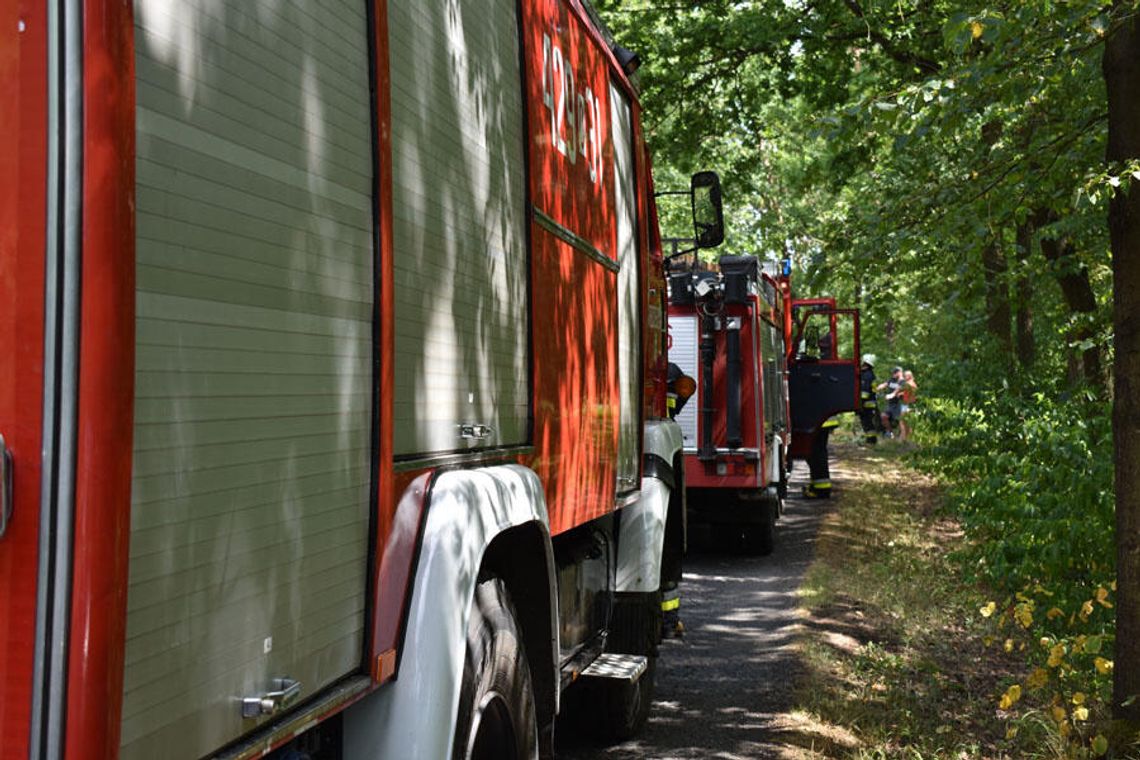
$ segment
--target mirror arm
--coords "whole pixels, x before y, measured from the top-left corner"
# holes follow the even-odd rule
[[[699,246],[693,246],[693,247],[684,249],[667,254],[664,258],[666,261],[670,261],[675,258],[683,255],[695,252],[699,250]]]
[[[654,193],[654,197],[659,197],[671,195],[680,195],[691,196],[692,193],[691,190],[679,190],[675,191],[657,191]]]

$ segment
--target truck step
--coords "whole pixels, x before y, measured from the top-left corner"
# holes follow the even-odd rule
[[[631,683],[637,681],[644,673],[648,666],[648,657],[641,655],[610,653],[604,653],[599,656],[581,673],[581,677],[600,678],[625,680]]]

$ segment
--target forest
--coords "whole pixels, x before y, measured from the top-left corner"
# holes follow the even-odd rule
[[[988,621],[993,646],[1017,653],[1024,666],[992,707],[1005,714],[1034,711],[1074,757],[1122,753],[1140,718],[1140,521],[1136,479],[1140,471],[1140,359],[1136,301],[1140,293],[1140,201],[1132,183],[1140,178],[1140,6],[1133,0],[997,0],[599,0],[596,5],[618,41],[641,56],[640,83],[658,185],[681,184],[691,171],[715,168],[724,180],[729,252],[792,260],[800,295],[831,295],[862,310],[863,351],[915,370],[923,390],[917,435],[920,445],[907,464],[936,475],[948,488],[950,507],[966,531],[969,547],[957,557],[978,591],[977,613]],[[665,209],[663,228],[683,229],[682,209]]]

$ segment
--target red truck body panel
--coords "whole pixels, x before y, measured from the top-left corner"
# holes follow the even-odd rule
[[[791,404],[792,440],[788,455],[793,459],[805,459],[809,456],[821,424],[834,415],[859,409],[860,316],[858,310],[837,308],[835,298],[792,299],[792,319],[789,323],[788,362],[792,380]],[[797,351],[814,351],[817,347],[805,345],[808,322],[814,319],[832,335],[829,353],[818,356],[800,356]],[[817,380],[813,376],[830,376],[835,382],[826,385],[807,386]],[[840,341],[844,324],[849,326],[849,341]]]
[[[772,485],[772,451],[764,421],[774,413],[765,407],[766,399],[772,397],[782,399],[783,418],[787,420],[787,398],[782,389],[773,392],[765,387],[764,363],[772,358],[764,353],[761,331],[771,327],[783,334],[783,312],[778,303],[774,308],[767,305],[759,295],[748,296],[747,304],[725,304],[720,319],[740,321],[739,339],[742,367],[739,398],[740,440],[738,445],[729,447],[726,411],[729,405],[727,375],[728,331],[720,328],[714,332],[713,391],[711,399],[703,398],[703,368],[698,360],[685,363],[675,352],[671,359],[697,380],[697,393],[687,402],[696,409],[694,435],[686,440],[685,483],[687,488],[720,488],[742,490],[757,490]],[[696,450],[705,439],[705,418],[699,411],[707,406],[713,407],[712,442],[717,451],[714,459],[701,460]],[[698,333],[701,318],[698,306],[686,304],[670,304],[669,317],[695,320]]]
[[[35,635],[41,477],[39,452],[42,444],[45,214],[47,143],[47,67],[46,4],[24,0],[1,0],[0,8],[6,21],[0,33],[0,81],[5,82],[5,97],[0,98],[0,130],[8,143],[0,154],[0,291],[7,315],[0,323],[0,431],[15,462],[13,481],[15,510],[5,535],[0,540],[0,732],[4,737],[4,751],[15,757],[28,755]]]
[[[718,331],[715,337],[714,394],[710,404],[721,412],[715,415],[711,439],[718,450],[715,461],[700,461],[694,453],[686,455],[686,486],[697,488],[720,488],[753,489],[767,487],[768,447],[764,438],[764,378],[759,370],[765,358],[761,355],[758,331],[760,324],[759,299],[753,295],[748,306],[727,305],[724,310],[725,317],[741,319],[740,337],[742,368],[740,391],[740,421],[742,441],[736,448],[743,451],[729,453],[727,439],[727,416],[722,412],[728,408],[727,377],[727,331]],[[703,440],[703,418],[698,414],[698,441]]]
[[[68,670],[67,713],[66,752],[68,757],[112,757],[118,750],[119,738],[130,520],[132,422],[134,403],[135,297],[134,234],[134,154],[135,92],[132,13],[129,5],[91,0],[84,3],[84,144],[79,396],[71,606],[71,625]]]
[[[130,529],[135,333],[135,31],[132,3],[119,0],[84,0],[83,69],[82,283],[76,476],[68,658],[66,757],[113,757],[119,747]],[[11,348],[0,355],[0,430],[16,460],[14,519],[0,544],[0,724],[8,754],[28,753],[39,549],[44,325],[48,52],[45,7],[22,0],[0,0],[6,17],[21,19],[0,32],[0,73],[16,95],[0,101],[0,127],[14,142],[0,160],[0,288],[12,318],[0,321],[0,343]],[[521,3],[530,201],[541,212],[603,253],[617,249],[614,153],[609,122],[611,85],[630,99],[638,215],[636,233],[640,266],[640,417],[665,415],[665,290],[651,179],[636,97],[604,41],[576,0],[525,0]],[[615,269],[591,259],[538,222],[532,209],[530,224],[532,432],[528,448],[502,455],[533,468],[544,481],[552,535],[614,511],[619,409]],[[378,330],[375,547],[371,563],[370,635],[365,647],[368,669],[377,684],[394,675],[427,490],[435,464],[397,472],[392,439],[394,343],[391,118],[387,0],[374,0],[376,185]]]

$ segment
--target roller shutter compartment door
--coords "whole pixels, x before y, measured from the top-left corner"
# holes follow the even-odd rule
[[[516,0],[487,0],[459,3],[389,0],[395,268],[395,355],[394,422],[396,455],[406,457],[525,443],[528,436],[529,392],[525,143]]]
[[[272,691],[278,677],[300,681],[300,700],[361,666],[368,540],[372,397],[373,272],[372,153],[367,4],[293,0],[136,0],[137,136],[137,335],[132,516],[122,747],[123,758],[199,758],[257,727],[265,717],[242,717],[240,699]]]
[[[611,116],[614,149],[618,276],[618,351],[620,402],[617,490],[619,494],[634,490],[638,487],[640,429],[641,347],[637,225],[637,204],[631,107],[625,94],[615,86],[610,85]]]
[[[668,319],[668,329],[669,339],[668,360],[678,366],[684,374],[698,381],[696,391],[683,408],[674,418],[682,430],[683,438],[683,445],[686,450],[693,450],[697,449],[698,433],[698,418],[697,411],[701,405],[698,320],[696,316],[680,315],[671,315]]]

